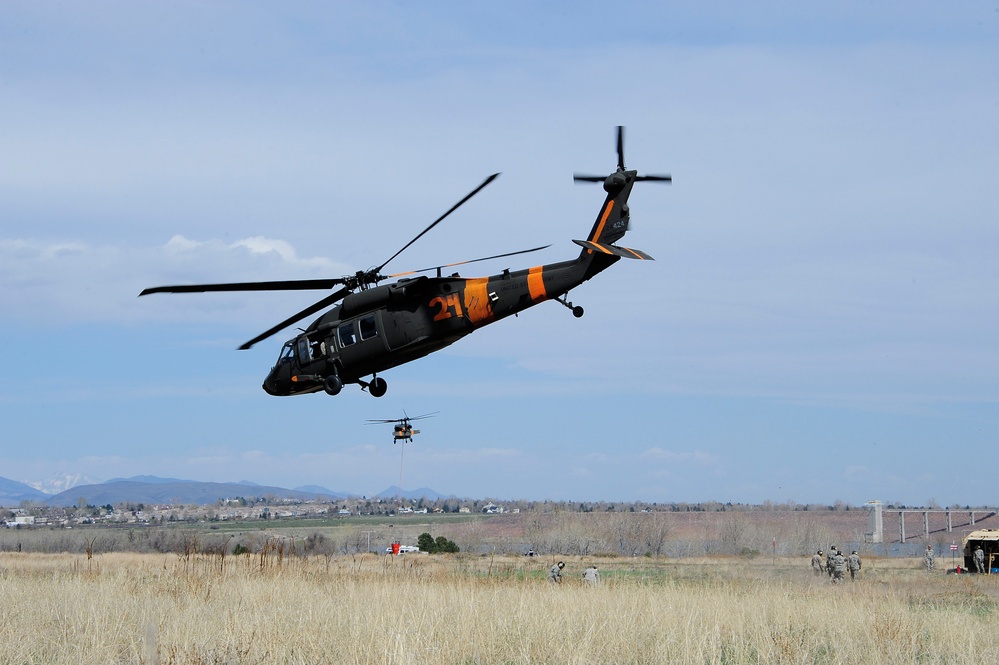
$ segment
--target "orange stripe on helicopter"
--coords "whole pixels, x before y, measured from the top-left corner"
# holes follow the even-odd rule
[[[530,297],[536,302],[547,298],[543,277],[543,266],[537,266],[529,269],[528,278],[528,286]]]
[[[589,240],[595,242],[601,237],[604,227],[613,207],[615,201],[609,200],[607,206],[593,235]]]
[[[465,315],[473,325],[482,322],[488,323],[494,316],[488,294],[488,278],[473,278],[465,280],[464,293],[464,299]]]

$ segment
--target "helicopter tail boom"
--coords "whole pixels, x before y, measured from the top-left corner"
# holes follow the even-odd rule
[[[599,255],[645,260],[653,260],[651,256],[642,251],[619,246],[614,244],[626,234],[630,223],[630,212],[627,203],[634,183],[638,177],[636,171],[619,171],[605,178],[604,187],[608,194],[600,211],[586,240],[572,240],[583,248],[580,258],[585,260]]]

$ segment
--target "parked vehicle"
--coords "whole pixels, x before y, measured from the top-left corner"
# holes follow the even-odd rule
[[[964,568],[969,572],[978,572],[974,560],[974,553],[980,546],[984,553],[984,573],[989,574],[999,574],[999,529],[985,529],[971,532],[963,539]]]
[[[398,545],[394,544],[389,546],[385,550],[386,553],[393,554],[416,553],[420,552],[420,548],[416,546],[412,546]]]

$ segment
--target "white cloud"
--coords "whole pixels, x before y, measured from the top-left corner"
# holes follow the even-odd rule
[[[862,465],[848,465],[844,470],[844,477],[850,480],[858,480],[872,477],[871,470],[869,467]]]
[[[648,460],[665,462],[672,464],[694,464],[704,466],[713,466],[719,463],[721,459],[718,455],[698,450],[678,452],[657,447],[653,447],[645,450],[641,455],[641,457]]]
[[[166,244],[164,249],[169,254],[180,254],[194,251],[198,249],[203,243],[188,239],[181,235],[174,235]]]
[[[199,293],[179,299],[157,295],[135,300],[141,289],[158,285],[333,277],[354,272],[348,265],[323,257],[301,257],[288,241],[257,236],[228,243],[217,240],[193,240],[177,234],[160,247],[131,247],[121,244],[97,244],[77,241],[30,238],[0,238],[0,305],[8,314],[8,320],[30,321],[42,325],[90,323],[158,321],[232,321],[232,309],[257,309],[255,320],[265,319],[282,304],[290,312],[299,304],[295,296],[276,297],[270,293],[204,295]],[[302,299],[307,300],[312,294],[306,293]]]

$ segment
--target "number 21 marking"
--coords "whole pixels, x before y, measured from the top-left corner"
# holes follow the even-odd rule
[[[433,320],[436,321],[445,320],[454,316],[461,317],[462,315],[459,294],[454,293],[446,296],[437,296],[431,299],[428,304],[431,308],[440,307],[439,311],[434,315]]]

